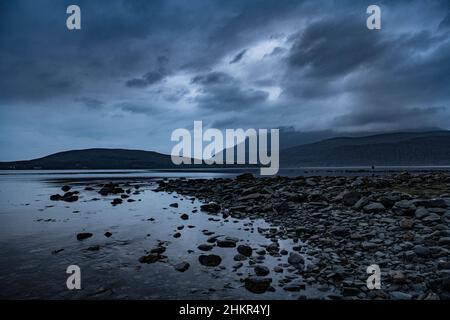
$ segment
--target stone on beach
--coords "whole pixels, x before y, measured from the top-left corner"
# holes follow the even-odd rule
[[[244,280],[245,286],[245,288],[251,292],[259,294],[265,293],[269,288],[271,284],[272,280],[271,278],[268,278],[256,276],[251,276],[253,277],[249,277]]]
[[[76,237],[78,241],[79,240],[83,240],[89,238],[93,236],[93,234],[88,232],[84,232],[82,233],[78,233]]]
[[[205,266],[212,267],[219,266],[222,260],[220,256],[212,254],[209,255],[200,255],[198,259],[200,263],[201,264]]]

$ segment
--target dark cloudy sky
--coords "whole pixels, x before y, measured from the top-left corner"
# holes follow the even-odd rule
[[[216,0],[190,1],[90,0],[82,1],[0,0],[0,161],[32,158],[63,150],[93,147],[124,147],[169,152],[172,146],[170,135],[174,128],[191,128],[194,120],[203,120],[205,126],[224,128],[253,127],[257,128],[292,127],[305,132],[328,130],[339,132],[387,131],[436,127],[450,129],[450,1],[386,1]],[[78,3],[82,13],[82,31],[69,31],[66,27],[66,6]],[[382,11],[382,30],[371,31],[366,28],[368,4],[378,4]]]

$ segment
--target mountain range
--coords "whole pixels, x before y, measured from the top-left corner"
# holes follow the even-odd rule
[[[427,166],[450,165],[450,131],[440,130],[427,132],[405,132],[380,134],[361,137],[338,137],[285,148],[280,151],[280,167],[309,167],[313,166],[322,167],[357,166]],[[155,169],[163,169],[215,167],[220,166],[197,165],[193,166],[187,165],[177,166],[172,163],[170,155],[163,154],[152,151],[96,148],[94,149],[74,150],[61,152],[37,159],[20,161],[0,162],[0,169]]]

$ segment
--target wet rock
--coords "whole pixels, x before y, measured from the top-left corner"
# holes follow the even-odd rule
[[[438,198],[436,199],[431,199],[417,200],[414,202],[416,206],[422,206],[428,208],[447,208],[447,203],[444,199],[440,199]]]
[[[361,247],[365,250],[372,250],[378,248],[379,246],[378,244],[370,241],[365,241],[361,243]]]
[[[379,202],[386,208],[392,208],[394,206],[395,202],[395,200],[388,196],[383,196],[379,198]]]
[[[333,229],[332,230],[331,232],[335,235],[340,237],[344,237],[348,235],[350,232],[350,230],[345,227],[337,227]]]
[[[247,245],[240,245],[237,247],[237,251],[241,254],[248,257],[251,256],[253,251],[251,247]]]
[[[60,199],[66,202],[74,202],[78,201],[79,197],[74,195],[72,196],[68,196],[66,197],[64,196]]]
[[[112,233],[110,232],[105,232],[104,236],[109,238],[110,237],[112,236]]]
[[[407,250],[409,251],[404,252],[404,259],[407,261],[411,261],[416,257],[416,253],[412,250]]]
[[[150,263],[154,263],[162,259],[162,256],[159,254],[155,253],[151,253],[151,254],[146,255],[139,258],[139,262],[141,263],[145,263],[149,264]]]
[[[62,196],[58,194],[55,194],[50,196],[50,200],[55,201],[57,201],[61,199],[62,197]]]
[[[425,208],[422,207],[418,208],[415,212],[415,216],[417,219],[421,219],[429,215],[429,211]]]
[[[225,239],[221,240],[217,240],[217,246],[220,247],[225,248],[229,248],[236,247],[236,241],[234,241],[230,239]]]
[[[255,277],[249,277],[244,280],[245,286],[246,289],[252,293],[261,294],[267,291],[271,285],[272,279],[263,277],[253,276]]]
[[[304,203],[307,199],[307,195],[303,193],[293,193],[295,194],[290,194],[286,195],[287,200],[296,203]]]
[[[439,237],[438,244],[441,246],[450,246],[450,237],[441,237],[440,239]]]
[[[124,201],[120,198],[116,198],[110,203],[113,205],[117,205],[122,203]]]
[[[414,215],[417,208],[412,200],[402,200],[397,202],[396,202],[393,208],[394,212],[395,212],[402,215],[412,216]]]
[[[220,212],[221,208],[220,205],[214,202],[212,202],[210,203],[201,205],[200,209],[205,212],[212,213],[216,213]]]
[[[245,255],[241,254],[236,254],[233,258],[233,260],[238,261],[243,261],[247,259],[247,257]]]
[[[405,218],[400,221],[400,227],[403,229],[412,229],[414,225],[414,220],[412,219]]]
[[[369,199],[367,197],[363,197],[361,198],[354,204],[353,208],[357,210],[360,210],[365,206],[369,204]]]
[[[279,251],[279,247],[278,243],[275,242],[271,244],[266,247],[266,250],[270,253],[278,253]]]
[[[176,270],[180,272],[184,272],[188,270],[190,266],[191,265],[187,262],[182,262],[174,266],[175,270]]]
[[[416,245],[413,249],[413,250],[417,256],[424,258],[428,258],[431,253],[430,249],[422,245]]]
[[[67,192],[71,189],[71,187],[67,185],[64,185],[61,189],[62,191]]]
[[[406,283],[407,280],[404,274],[405,273],[403,273],[399,271],[392,271],[389,275],[393,283],[398,284],[402,284]]]
[[[185,213],[183,214],[179,217],[183,220],[188,220],[189,219],[189,215]]]
[[[84,233],[78,233],[76,237],[78,241],[79,240],[83,240],[91,237],[94,235],[91,233],[86,232]]]
[[[290,283],[282,288],[286,291],[293,292],[297,292],[306,288],[306,285],[303,283]]]
[[[385,208],[382,203],[377,202],[376,203],[372,203],[365,206],[364,205],[363,211],[369,213],[377,213],[381,212],[385,210]]]
[[[284,271],[282,267],[277,266],[275,267],[274,267],[273,271],[276,273],[282,273]]]
[[[172,203],[168,206],[175,208],[178,208],[179,204],[178,206],[178,203]]]
[[[213,243],[217,242],[217,239],[221,236],[213,236],[207,239],[208,244],[209,243]],[[205,235],[207,234],[205,233],[204,233]],[[214,233],[213,231],[212,234]]]
[[[157,254],[161,254],[165,252],[166,250],[166,248],[162,246],[157,246],[159,247],[156,247],[150,250],[150,253]]]
[[[78,198],[77,194],[80,192],[76,191],[74,192],[68,192],[66,193],[62,196],[58,194],[55,194],[50,196],[50,200],[55,201],[61,200],[62,201],[69,202],[73,202],[78,201],[79,198]]]
[[[291,252],[289,255],[288,259],[288,263],[295,266],[303,265],[304,263],[304,257],[299,254],[295,252]]]
[[[353,191],[345,191],[341,196],[343,204],[347,206],[353,206],[360,200],[362,196],[359,192]]]
[[[275,211],[279,214],[286,214],[291,212],[292,210],[292,209],[291,205],[287,202],[283,202],[279,204],[276,204],[274,207]]]
[[[220,265],[220,264],[222,260],[220,256],[212,254],[208,255],[200,255],[198,261],[199,259],[200,264],[205,265],[203,266],[214,267]]]
[[[99,190],[99,194],[103,195],[101,196],[106,196],[110,194],[119,194],[124,193],[124,190],[113,183],[110,183],[105,185]]]
[[[266,267],[262,265],[258,265],[254,266],[255,275],[260,276],[265,276],[269,274],[270,272],[269,268]]]
[[[202,244],[198,246],[198,249],[202,251],[209,251],[213,249],[213,245],[206,244]]]
[[[181,233],[177,232],[172,236],[175,238],[180,238],[181,237]]]
[[[265,255],[266,254],[266,250],[262,249],[260,249],[256,251],[256,254],[261,255]]]
[[[441,218],[438,214],[430,212],[427,216],[423,217],[422,220],[424,222],[432,223],[433,222],[437,222],[441,220]]]

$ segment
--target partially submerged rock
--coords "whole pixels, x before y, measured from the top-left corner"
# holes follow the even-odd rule
[[[93,236],[93,234],[88,232],[84,232],[82,233],[78,233],[76,237],[78,241],[79,240],[83,240],[89,238]]]
[[[205,265],[203,266],[214,267],[220,265],[220,264],[222,260],[220,256],[212,254],[208,255],[201,255],[199,256],[199,260],[200,264]]]

